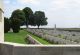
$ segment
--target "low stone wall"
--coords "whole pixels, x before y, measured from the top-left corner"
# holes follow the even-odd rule
[[[74,47],[70,46],[64,46],[66,45],[57,46],[53,45],[55,46],[42,46],[36,45],[38,46],[32,45],[34,46],[30,45],[24,45],[11,43],[0,43],[0,55],[80,55],[80,46],[72,46]]]
[[[29,35],[27,35],[27,38],[29,42],[29,44],[37,44],[41,45],[42,44],[31,36]]]

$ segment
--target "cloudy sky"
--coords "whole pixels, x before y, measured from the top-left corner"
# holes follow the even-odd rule
[[[25,7],[29,7],[35,12],[36,11],[40,11],[38,10],[43,11],[44,11],[46,15],[47,18],[48,16],[48,25],[46,26],[53,27],[54,27],[54,23],[55,25],[56,23],[57,27],[80,27],[80,0],[4,0],[4,13],[5,11],[4,16],[9,17],[10,17],[13,10],[19,9],[23,9]]]

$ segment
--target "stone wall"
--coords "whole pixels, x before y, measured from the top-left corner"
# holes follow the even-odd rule
[[[80,55],[80,46],[74,47],[70,46],[66,47],[68,46],[49,46],[51,47],[45,46],[41,46],[37,45],[39,46],[36,46],[32,45],[34,46],[28,45],[22,45],[8,44],[0,44],[0,55]]]

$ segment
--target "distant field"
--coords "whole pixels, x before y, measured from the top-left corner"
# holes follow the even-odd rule
[[[80,31],[80,28],[55,28],[58,30],[70,31]],[[43,29],[46,30],[44,29],[49,30],[54,30],[54,28],[38,28],[41,29]],[[38,29],[36,28],[30,28],[33,29]]]
[[[80,33],[80,28],[58,28],[59,30],[70,31],[79,31]]]
[[[47,41],[43,40],[43,39],[38,37],[38,36],[33,35],[25,30],[22,30],[18,33],[12,33],[14,32],[5,33],[4,37],[5,35],[5,41],[10,42],[19,43],[23,44],[27,44],[24,39],[25,39],[26,35],[29,34],[34,38],[40,42],[40,43],[45,44],[52,44]]]

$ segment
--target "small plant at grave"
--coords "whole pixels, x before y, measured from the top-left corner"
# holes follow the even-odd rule
[[[27,44],[29,44],[29,42],[28,37],[24,37],[26,38],[24,39]]]
[[[72,36],[77,36],[74,34],[72,34]]]
[[[52,41],[49,41],[51,42],[49,43],[56,44],[53,39]]]
[[[70,39],[68,40],[72,41],[74,40]]]
[[[66,36],[62,39],[65,39],[66,41],[67,36]]]
[[[57,40],[56,44],[59,44]]]
[[[44,39],[46,40],[46,41],[52,44],[54,44],[54,42],[49,40]]]
[[[61,34],[57,34],[59,35],[57,36],[61,38]]]
[[[64,36],[60,34],[59,33],[58,37],[63,38],[64,38]]]
[[[58,34],[58,36],[61,36],[61,34]]]
[[[77,40],[75,40],[73,41],[79,43],[79,41]]]
[[[57,35],[54,36],[57,37]]]
[[[68,31],[71,32],[71,30]]]

